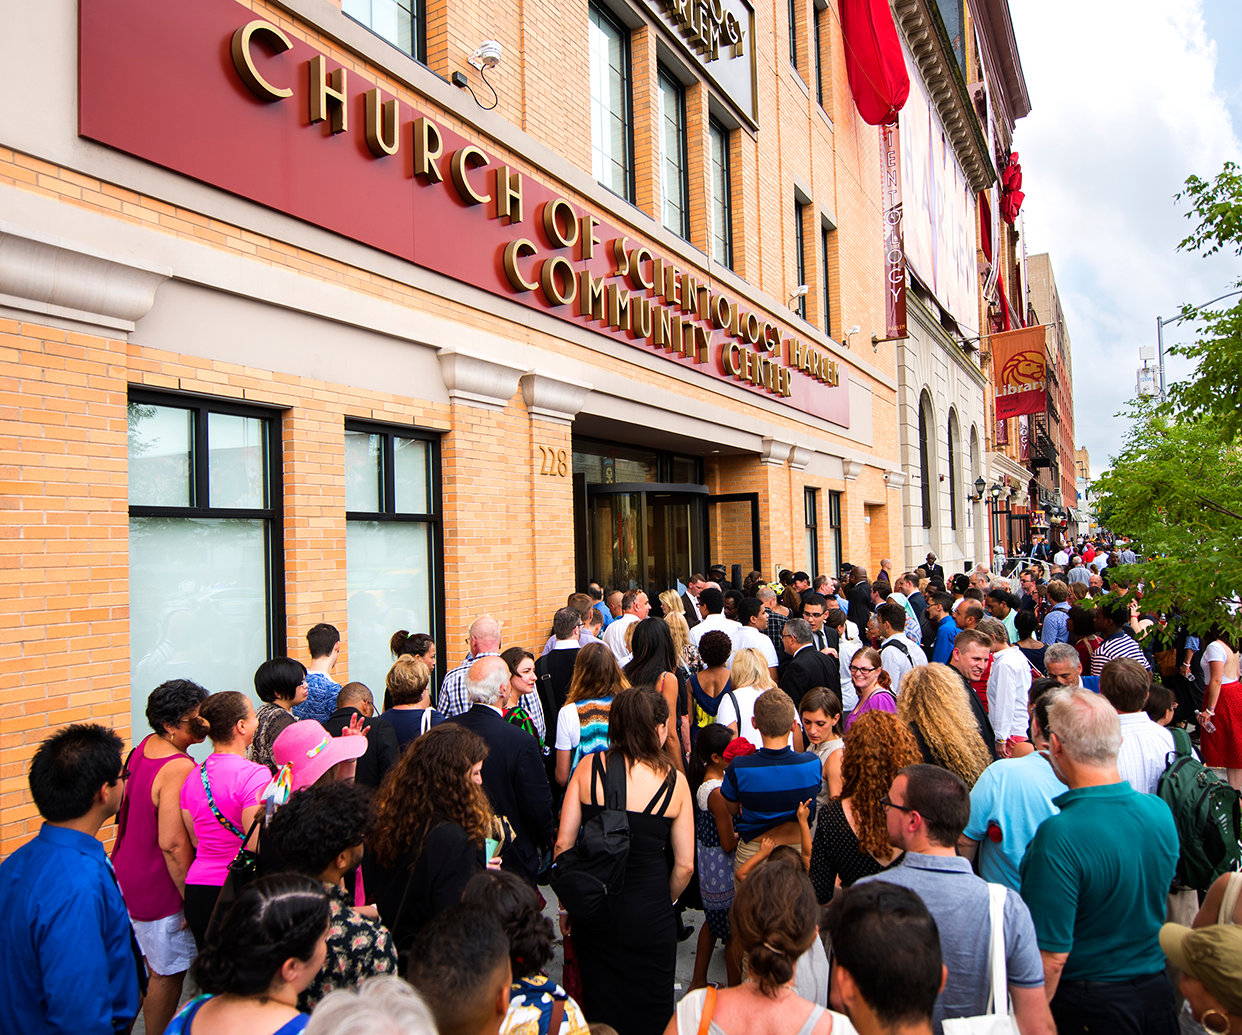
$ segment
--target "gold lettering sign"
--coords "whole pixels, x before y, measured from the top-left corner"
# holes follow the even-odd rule
[[[288,37],[277,27],[261,20],[253,20],[237,29],[232,36],[230,50],[234,66],[242,82],[260,99],[268,101],[280,100],[292,95],[292,89],[275,87],[257,70],[251,49],[253,40],[256,35],[266,40],[277,55],[292,48],[292,44]]]

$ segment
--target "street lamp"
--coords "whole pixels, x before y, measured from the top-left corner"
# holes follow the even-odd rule
[[[975,480],[974,485],[975,493],[968,498],[972,501],[978,501],[983,500],[987,484],[984,478],[981,476]]]
[[[1165,397],[1166,387],[1163,338],[1163,327],[1177,323],[1188,317],[1184,314],[1179,314],[1173,317],[1167,318],[1157,317],[1157,353],[1160,397],[1162,401]],[[1222,295],[1195,308],[1201,310],[1227,298],[1242,294],[1242,288]]]

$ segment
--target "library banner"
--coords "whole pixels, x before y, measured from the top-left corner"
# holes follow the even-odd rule
[[[1044,324],[990,335],[990,339],[997,420],[1045,411],[1047,403],[1046,337]]]

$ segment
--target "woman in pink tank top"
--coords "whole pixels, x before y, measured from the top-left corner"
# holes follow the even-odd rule
[[[205,689],[189,680],[180,679],[163,682],[149,696],[145,713],[153,731],[131,752],[126,767],[130,775],[118,819],[118,833],[111,860],[150,973],[150,989],[143,1006],[146,1031],[152,1035],[162,1033],[176,1011],[185,974],[194,955],[194,939],[184,925],[183,900],[185,877],[194,853],[180,814],[180,788],[195,764],[185,751],[205,738],[206,725],[198,716],[199,706],[208,695]]]

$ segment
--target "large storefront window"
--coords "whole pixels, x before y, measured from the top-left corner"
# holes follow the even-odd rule
[[[593,174],[600,183],[625,199],[633,201],[633,179],[631,135],[630,63],[628,32],[598,6],[591,4],[589,11],[589,45]]]
[[[212,690],[252,690],[254,671],[271,653],[283,621],[280,512],[279,425],[272,412],[211,400],[194,400],[134,390],[128,408],[129,561],[132,716],[135,741],[146,731],[145,706],[149,691],[169,678],[190,678]]]
[[[349,677],[370,687],[378,702],[382,697],[386,674],[392,662],[389,645],[392,634],[401,629],[437,638],[442,625],[442,599],[439,560],[442,556],[438,437],[409,429],[348,422],[345,429],[347,640]]]

